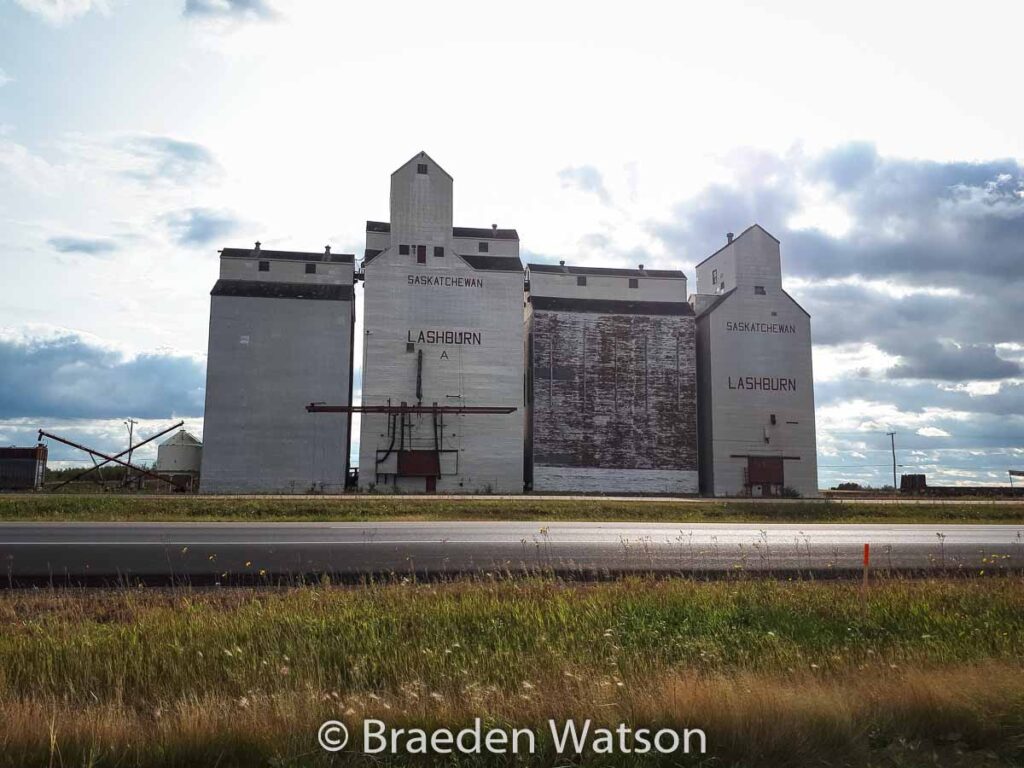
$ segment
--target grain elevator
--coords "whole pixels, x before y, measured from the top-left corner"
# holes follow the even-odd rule
[[[777,496],[789,488],[805,496],[817,496],[816,440],[810,326],[810,315],[782,288],[780,242],[756,223],[735,238],[730,233],[724,246],[696,266],[697,294],[690,298],[697,316],[698,412],[701,463],[700,476],[701,493],[718,496]]]
[[[523,335],[523,268],[519,258],[519,236],[513,229],[453,227],[453,178],[425,153],[417,154],[391,175],[390,221],[367,221],[364,269],[364,342],[359,466],[361,487],[406,491],[523,492],[524,380]]]
[[[220,252],[220,276],[211,292],[206,398],[200,490],[208,493],[291,493],[343,491],[346,483],[351,414],[308,414],[304,406],[313,401],[351,403],[354,314],[353,290],[354,256],[347,254],[264,250],[258,241],[253,249],[225,248]]]

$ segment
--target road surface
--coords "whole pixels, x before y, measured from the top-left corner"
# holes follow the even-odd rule
[[[137,579],[156,584],[175,580],[210,583],[329,575],[349,581],[369,575],[443,576],[462,573],[555,572],[589,578],[626,572],[721,574],[732,572],[778,575],[816,573],[852,574],[860,572],[865,542],[871,546],[872,568],[917,572],[955,569],[970,572],[1024,569],[1024,525],[764,524],[554,523],[547,525],[524,522],[392,522],[382,523],[0,523],[0,560],[3,583],[12,586],[43,583],[100,583]]]

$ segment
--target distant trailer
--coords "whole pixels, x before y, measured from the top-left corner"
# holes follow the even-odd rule
[[[34,447],[12,447],[0,448],[0,490],[37,490],[42,487],[45,476],[48,451],[45,445],[40,444]]]

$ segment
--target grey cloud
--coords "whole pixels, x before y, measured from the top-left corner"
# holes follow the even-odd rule
[[[198,416],[203,412],[205,374],[203,365],[190,357],[158,353],[146,354],[131,358],[95,345],[70,332],[56,337],[16,341],[0,339],[0,418],[32,417],[49,418],[116,418],[129,414],[139,418],[168,418],[172,416]]]
[[[162,219],[174,239],[179,245],[190,246],[199,246],[206,245],[234,231],[238,225],[238,220],[229,212],[200,208],[191,208],[166,214]]]
[[[254,20],[270,20],[276,18],[278,14],[265,0],[186,0],[184,11],[186,17],[209,19]]]
[[[50,237],[47,243],[60,253],[78,253],[90,255],[104,255],[117,250],[117,244],[112,240],[101,238],[92,238],[69,236]]]
[[[925,341],[915,346],[913,353],[906,362],[895,366],[887,371],[888,378],[931,379],[950,381],[983,380],[995,380],[1018,376],[1023,372],[1019,363],[1003,359],[997,355],[994,346],[986,344],[960,345],[930,341]]]
[[[136,167],[123,172],[125,176],[146,183],[157,182],[186,183],[216,170],[217,164],[213,154],[201,144],[160,136],[133,136],[126,139],[122,148],[136,160]]]
[[[814,157],[789,156],[764,172],[767,161],[761,157],[735,170],[744,183],[735,187],[715,184],[675,208],[671,222],[653,222],[649,228],[672,250],[684,253],[693,264],[720,247],[726,231],[738,231],[756,220],[782,240],[787,274],[823,278],[857,275],[874,278],[893,278],[942,286],[987,285],[1024,279],[1024,167],[1012,159],[977,162],[938,162],[880,157],[870,144],[848,144]],[[788,224],[799,211],[802,183],[825,183],[853,220],[851,230],[840,238],[819,231],[791,229]]]
[[[879,157],[873,144],[860,142],[852,142],[825,153],[810,165],[810,175],[830,182],[839,190],[851,189],[864,181],[866,177],[872,173],[879,163]]]
[[[564,187],[577,189],[584,192],[595,194],[604,205],[611,205],[611,197],[604,184],[602,175],[598,169],[590,165],[567,167],[559,171],[558,175]]]
[[[867,376],[853,376],[835,380],[815,383],[815,399],[817,407],[839,405],[856,400],[890,403],[897,407],[900,412],[911,413],[929,408],[966,413],[983,417],[992,417],[1001,424],[1018,424],[1012,428],[1017,435],[1024,435],[1024,384],[1013,382],[1001,382],[999,390],[993,394],[973,395],[961,389],[955,389],[935,381],[913,380],[874,379]]]

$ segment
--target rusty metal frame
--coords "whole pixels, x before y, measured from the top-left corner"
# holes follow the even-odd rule
[[[117,457],[124,454],[127,450],[116,456],[111,456],[97,450],[45,431],[39,429],[39,441],[46,437],[86,452],[92,456],[98,456],[106,460],[104,463],[112,462],[136,471],[142,474],[168,483],[181,491],[187,491],[185,487],[178,484],[169,476],[164,476],[150,471],[142,467],[121,460]],[[135,445],[133,449],[139,447]]]

